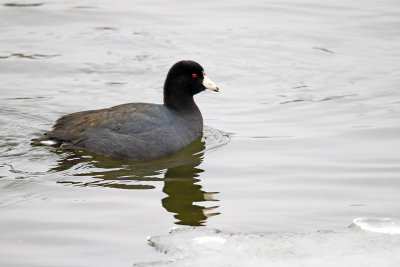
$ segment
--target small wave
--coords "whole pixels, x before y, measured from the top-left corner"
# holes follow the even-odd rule
[[[225,145],[229,143],[231,139],[230,134],[227,133],[209,126],[204,126],[203,133],[203,137],[202,141],[204,141],[206,145],[206,147],[205,151],[208,151],[213,150],[221,146]]]
[[[56,54],[52,55],[40,54],[33,54],[15,53],[11,53],[10,55],[4,56],[0,56],[0,59],[5,59],[14,57],[19,58],[35,59],[42,58],[49,58],[61,56],[62,55]]]
[[[12,7],[36,7],[44,5],[44,3],[6,3],[4,4],[3,5],[3,6]]]
[[[311,102],[321,102],[325,101],[336,100],[345,98],[350,97],[357,96],[357,94],[348,94],[344,95],[335,95],[319,98],[315,98],[314,96],[310,95],[305,95],[299,98],[294,99],[282,102],[279,103],[281,104],[286,104],[298,102],[306,102],[304,101]],[[300,87],[295,87],[298,88]]]

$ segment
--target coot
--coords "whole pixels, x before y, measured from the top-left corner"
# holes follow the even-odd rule
[[[40,138],[32,139],[32,144],[48,144],[57,145],[64,149],[73,150],[83,150],[116,158],[142,161],[154,159],[166,156],[179,150],[191,143],[202,135],[203,125],[202,115],[194,101],[193,96],[207,89],[219,91],[218,87],[206,76],[201,65],[193,61],[180,61],[173,65],[167,75],[164,85],[164,104],[138,103],[128,103],[104,109],[83,111],[70,114],[63,116],[57,120],[51,131],[46,133]]]

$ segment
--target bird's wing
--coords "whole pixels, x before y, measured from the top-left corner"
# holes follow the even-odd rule
[[[162,111],[161,105],[140,103],[130,103],[113,107],[108,109],[92,110],[78,112],[66,115],[58,119],[50,132],[46,133],[46,137],[49,139],[54,139],[62,141],[73,142],[77,141],[84,137],[87,130],[106,129],[122,134],[133,134],[151,131],[159,128],[168,123],[168,118]]]

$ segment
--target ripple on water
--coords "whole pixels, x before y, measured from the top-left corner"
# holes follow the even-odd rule
[[[203,140],[205,143],[206,147],[205,151],[210,151],[227,144],[230,142],[231,138],[230,134],[227,133],[209,126],[204,126],[203,135]]]
[[[33,181],[37,183],[55,183],[66,186],[91,187],[131,190],[147,190],[162,186],[162,191],[167,195],[161,200],[163,208],[173,214],[175,219],[175,223],[180,225],[203,226],[208,218],[220,214],[217,210],[218,205],[213,204],[218,200],[216,196],[219,192],[209,192],[203,189],[199,177],[204,170],[200,167],[206,152],[214,150],[229,142],[230,138],[229,134],[207,126],[204,129],[203,136],[178,152],[164,158],[145,162],[135,162],[110,158],[83,151],[67,151],[57,148],[46,146],[30,146],[28,142],[20,142],[17,146],[11,147],[10,151],[0,156],[3,161],[0,167],[0,176],[4,176],[8,182],[27,181]]]
[[[124,160],[114,159],[99,155],[82,151],[77,151],[71,154],[71,152],[66,153],[62,150],[57,148],[53,151],[60,154],[61,157],[57,164],[50,170],[63,173],[63,176],[79,176],[81,180],[82,177],[93,178],[96,180],[92,183],[85,181],[84,185],[93,186],[105,186],[110,187],[117,184],[121,189],[124,182],[127,186],[134,181],[156,181],[164,178],[166,172],[171,169],[181,168],[189,177],[197,176],[199,166],[203,160],[205,152],[216,149],[226,144],[230,141],[230,136],[226,133],[211,127],[205,126],[204,128],[203,137],[198,139],[178,152],[166,157],[154,160],[142,162],[135,162]],[[76,185],[81,183],[79,181],[71,182]],[[116,183],[109,183],[113,181]],[[191,171],[187,170],[194,169]]]
[[[203,136],[180,151],[169,156],[160,159],[144,162],[135,162],[110,158],[83,151],[66,151],[59,148],[44,146],[31,147],[28,143],[15,136],[1,146],[4,150],[1,156],[3,159],[3,167],[8,170],[3,175],[13,177],[18,173],[18,178],[43,175],[51,173],[56,174],[58,184],[59,183],[83,186],[95,186],[121,188],[132,189],[147,189],[154,188],[154,185],[143,184],[143,181],[158,181],[162,180],[169,169],[183,168],[182,170],[190,177],[197,176],[197,173],[202,171],[197,168],[203,160],[204,153],[208,151],[214,150],[228,143],[231,140],[229,134],[211,127],[205,126]],[[188,171],[188,168],[192,168],[192,171]],[[138,182],[142,183],[142,188]]]
[[[44,3],[10,3],[12,2],[3,4],[3,6],[10,7],[36,7],[44,5]]]

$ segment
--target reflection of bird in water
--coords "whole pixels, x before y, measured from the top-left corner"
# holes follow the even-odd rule
[[[163,192],[167,194],[168,196],[162,200],[162,205],[167,211],[175,213],[174,217],[179,220],[177,224],[196,226],[202,225],[208,217],[214,216],[221,213],[204,213],[207,211],[217,208],[217,206],[206,208],[202,206],[194,204],[195,202],[212,201],[217,201],[212,196],[218,192],[206,192],[202,190],[202,186],[196,183],[200,181],[199,179],[195,179],[202,170],[194,167],[177,167],[168,169],[165,176]]]
[[[165,209],[171,213],[175,213],[174,217],[178,220],[177,224],[196,226],[203,225],[207,218],[220,214],[218,212],[212,213],[205,213],[208,211],[216,208],[219,206],[205,207],[197,204],[200,202],[209,201],[218,201],[213,198],[217,192],[205,192],[199,182],[199,174],[205,170],[198,168],[202,161],[204,156],[205,144],[200,137],[188,146],[173,155],[157,160],[145,162],[135,162],[119,160],[93,154],[77,151],[73,154],[59,161],[58,165],[51,170],[54,172],[68,171],[68,178],[80,176],[79,180],[69,180],[59,181],[59,183],[70,184],[81,186],[96,186],[125,189],[152,189],[156,187],[145,182],[164,181],[163,192],[169,195],[162,200],[162,204]],[[90,180],[81,181],[87,176]],[[164,178],[159,177],[164,173]]]

